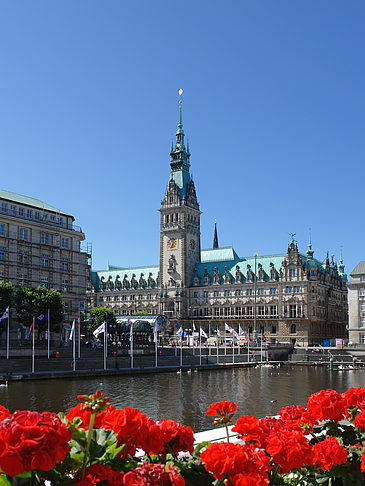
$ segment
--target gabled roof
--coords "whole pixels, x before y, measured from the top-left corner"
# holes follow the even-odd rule
[[[231,261],[240,260],[233,247],[224,247],[222,248],[217,248],[211,249],[201,250],[201,263],[208,262]]]
[[[56,208],[37,199],[26,196],[21,195],[0,189],[0,198],[6,199],[6,200],[20,204],[31,206],[40,209],[56,213],[62,215],[68,216],[72,216]]]
[[[365,274],[365,261],[362,261],[358,263],[358,264],[353,270],[350,274],[350,276],[362,275]]]

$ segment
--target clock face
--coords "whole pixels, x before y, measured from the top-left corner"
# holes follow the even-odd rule
[[[169,238],[167,241],[167,248],[171,250],[177,248],[177,238]]]
[[[195,245],[195,240],[191,239],[190,242],[190,247],[193,251],[195,249],[196,243]]]

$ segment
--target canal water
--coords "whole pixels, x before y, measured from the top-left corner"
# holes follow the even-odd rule
[[[330,371],[324,367],[292,367],[286,365],[281,367],[236,368],[230,369],[175,373],[164,373],[129,376],[97,377],[93,378],[15,382],[9,382],[7,387],[0,386],[0,403],[11,411],[19,409],[27,409],[41,411],[67,411],[78,403],[77,395],[90,394],[99,389],[110,398],[110,402],[118,408],[130,407],[139,409],[145,414],[153,419],[172,419],[186,425],[190,425],[196,433],[212,427],[212,418],[204,415],[210,403],[225,399],[234,401],[238,407],[237,416],[244,414],[261,417],[278,413],[282,407],[293,404],[306,406],[308,396],[323,389],[331,388],[341,393],[352,387],[365,386],[365,370],[336,370]]]

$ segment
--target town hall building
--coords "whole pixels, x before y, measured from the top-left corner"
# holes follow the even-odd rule
[[[308,247],[305,253],[300,252],[293,234],[285,252],[273,255],[240,257],[232,247],[219,248],[216,226],[214,234],[213,248],[201,249],[200,217],[201,213],[194,182],[190,173],[190,155],[189,146],[185,141],[180,103],[179,120],[175,144],[171,146],[170,161],[170,175],[160,209],[160,253],[159,264],[150,267],[128,268],[109,266],[104,271],[93,271],[93,288],[91,299],[93,306],[111,307],[117,316],[125,316],[142,311],[154,314],[163,314],[173,322],[177,321],[185,329],[193,329],[193,323],[201,326],[207,333],[222,332],[226,323],[235,330],[242,329],[245,334],[255,331],[263,335],[268,342],[295,343],[306,345],[322,344],[324,340],[347,337],[347,280],[341,255],[339,265],[327,254],[323,262],[315,259],[310,237]]]

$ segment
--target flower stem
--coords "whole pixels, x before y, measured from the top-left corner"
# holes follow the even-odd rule
[[[89,452],[92,434],[94,426],[95,417],[96,413],[91,413],[88,434],[86,444],[85,452],[83,462],[81,474],[81,481],[84,477],[86,467],[89,457]]]
[[[226,422],[225,425],[227,438],[227,442],[230,442],[229,438],[229,434],[228,425]]]

